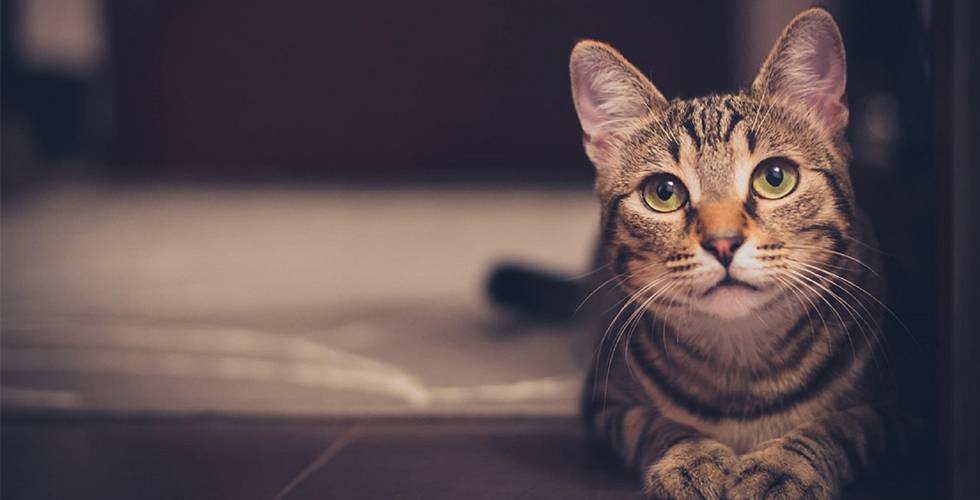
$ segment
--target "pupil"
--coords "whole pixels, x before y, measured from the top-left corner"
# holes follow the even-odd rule
[[[765,176],[768,183],[774,187],[778,186],[782,183],[784,175],[782,170],[780,167],[772,166],[767,169]]]
[[[668,200],[674,195],[675,189],[672,181],[666,181],[658,184],[656,191],[657,196],[664,201]]]

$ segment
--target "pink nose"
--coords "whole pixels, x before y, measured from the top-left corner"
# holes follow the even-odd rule
[[[701,242],[704,249],[714,255],[721,264],[726,268],[731,262],[734,254],[741,245],[744,240],[741,236],[736,236],[732,237],[709,238]]]

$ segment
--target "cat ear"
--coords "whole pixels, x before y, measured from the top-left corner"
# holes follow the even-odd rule
[[[573,100],[583,131],[587,153],[592,157],[594,149],[603,150],[631,120],[644,117],[651,112],[666,106],[667,101],[646,77],[611,46],[593,40],[585,40],[576,44],[571,53],[570,68]]]
[[[817,119],[818,123],[835,133],[840,131],[847,125],[848,115],[845,93],[846,75],[845,51],[839,30],[831,15],[823,9],[815,8],[802,12],[788,24],[771,50],[752,86],[752,94],[766,98],[775,98],[794,105],[802,105],[805,113]]]

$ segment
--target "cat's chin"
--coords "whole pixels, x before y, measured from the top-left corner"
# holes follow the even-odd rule
[[[764,291],[741,285],[724,285],[713,289],[695,301],[695,307],[705,314],[727,319],[743,318],[753,314],[759,308],[767,303],[770,295]]]

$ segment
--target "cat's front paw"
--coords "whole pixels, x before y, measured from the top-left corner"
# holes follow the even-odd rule
[[[707,439],[682,442],[670,448],[661,459],[648,468],[644,475],[644,493],[649,498],[664,500],[716,500],[721,498],[726,478],[735,459],[732,450],[723,444]]]
[[[818,471],[813,460],[820,457],[806,457],[783,448],[778,442],[772,445],[740,457],[727,480],[725,497],[732,500],[754,500],[758,499],[781,500],[796,500],[800,499],[817,500],[831,499],[834,494],[834,489],[827,479]]]

